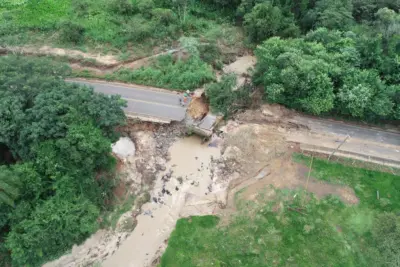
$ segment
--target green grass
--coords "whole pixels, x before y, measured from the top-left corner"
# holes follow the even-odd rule
[[[352,186],[360,199],[360,204],[355,206],[344,205],[336,196],[318,200],[311,195],[300,191],[278,190],[275,199],[267,202],[262,196],[254,202],[241,202],[236,213],[228,225],[220,225],[218,217],[210,216],[185,218],[178,221],[176,227],[169,240],[168,247],[161,259],[160,267],[219,266],[247,266],[251,267],[274,266],[389,266],[395,261],[398,248],[393,240],[400,239],[400,220],[397,215],[398,227],[383,227],[389,217],[396,221],[396,216],[383,211],[398,211],[398,198],[400,193],[396,186],[399,177],[390,174],[350,167],[317,159],[314,159],[312,175],[318,179]],[[376,198],[376,188],[394,203],[383,206]],[[295,154],[295,160],[308,164],[310,158]]]
[[[145,85],[168,89],[179,90],[191,90],[202,87],[205,84],[215,80],[215,75],[211,66],[197,58],[193,58],[186,61],[182,60],[175,60],[170,56],[159,56],[157,62],[147,67],[144,67],[136,70],[122,69],[116,72],[109,74],[97,74],[88,70],[76,70],[72,71],[72,77],[104,79],[110,81],[118,81]]]
[[[192,57],[187,60],[174,60],[173,56],[169,55],[165,56],[159,56],[155,62],[148,67],[144,67],[133,71],[127,69],[123,69],[110,76],[111,79],[116,80],[164,88],[180,90],[192,90],[200,87],[206,83],[216,80],[212,67],[198,58]]]
[[[130,52],[136,54],[137,47],[161,47],[166,45],[170,48],[182,35],[198,37],[207,42],[211,40],[225,40],[221,43],[236,46],[241,43],[242,37],[239,29],[233,26],[223,18],[224,16],[218,11],[206,4],[194,3],[189,6],[186,21],[179,20],[178,10],[170,6],[160,6],[156,1],[143,11],[135,2],[145,2],[141,0],[126,0],[125,4],[133,3],[129,9],[125,6],[120,7],[118,3],[123,3],[124,0],[47,0],[34,1],[8,0],[0,4],[0,42],[11,45],[30,43],[40,44],[45,43],[61,47],[74,47],[85,46],[91,50],[100,50],[106,47],[118,50],[122,53]],[[82,28],[81,38],[71,39],[62,28],[64,22],[72,22]],[[173,8],[163,13],[167,8]],[[73,34],[70,30],[67,34]]]
[[[347,185],[353,188],[357,196],[360,200],[360,205],[383,211],[400,211],[400,177],[389,173],[361,168],[356,168],[338,163],[316,158],[314,158],[313,165],[313,169],[311,175],[316,178],[330,183]],[[294,160],[309,165],[310,163],[310,157],[299,154],[294,154]],[[379,201],[377,198],[377,191],[379,191]]]
[[[71,0],[43,0],[39,1],[27,1],[25,5],[21,6],[22,10],[21,12],[16,12],[15,20],[19,26],[31,28],[38,28],[42,29],[53,28],[56,26],[56,23],[67,16],[71,5]]]

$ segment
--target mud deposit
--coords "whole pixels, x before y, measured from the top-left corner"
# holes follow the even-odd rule
[[[119,266],[124,267],[130,266],[135,267],[142,267],[151,265],[154,259],[162,253],[166,246],[165,242],[174,228],[177,220],[179,219],[188,199],[195,197],[203,197],[210,193],[213,181],[212,179],[211,164],[213,158],[215,159],[220,156],[220,150],[214,147],[210,147],[206,144],[201,144],[201,139],[196,137],[187,137],[179,140],[170,147],[170,160],[166,166],[166,170],[158,176],[151,194],[151,202],[142,206],[142,213],[137,216],[137,225],[133,232],[114,254],[101,265],[107,267],[115,267]]]

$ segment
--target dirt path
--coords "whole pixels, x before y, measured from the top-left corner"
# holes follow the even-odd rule
[[[147,57],[133,58],[123,61],[119,60],[115,55],[103,55],[99,53],[96,54],[92,53],[87,53],[77,50],[58,48],[54,48],[49,46],[35,47],[0,47],[0,55],[13,54],[21,54],[29,56],[46,56],[65,57],[70,61],[70,65],[72,69],[81,71],[86,70],[99,76],[111,73],[122,68],[135,69],[149,65],[153,59],[159,56],[169,54],[174,54],[180,51],[179,49],[174,49],[155,54]]]
[[[36,47],[0,47],[0,54],[19,54],[39,56],[56,56],[65,57],[76,60],[76,59],[93,61],[93,65],[96,63],[105,67],[111,67],[115,66],[119,64],[119,62],[115,56],[110,55],[106,55],[87,53],[77,50],[66,49],[58,48],[53,48],[49,46],[43,46],[38,48]]]

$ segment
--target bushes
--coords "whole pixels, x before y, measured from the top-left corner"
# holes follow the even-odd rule
[[[143,17],[139,16],[135,16],[126,23],[123,27],[123,31],[121,34],[125,40],[137,42],[141,42],[150,37],[154,35],[154,33],[157,29],[156,24],[151,21],[150,22],[146,19]]]
[[[13,265],[18,266],[36,266],[47,260],[59,255],[72,247],[76,243],[82,242],[86,237],[97,229],[97,225],[96,220],[99,215],[99,209],[89,201],[81,196],[74,199],[61,199],[54,197],[36,207],[35,211],[26,219],[21,221],[12,227],[11,232],[7,235],[6,245],[8,249],[12,251]]]
[[[134,9],[134,5],[132,4],[131,0],[111,0],[108,4],[110,11],[120,15],[130,15],[132,14]]]
[[[193,56],[186,60],[175,60],[170,54],[165,56],[159,56],[156,61],[151,66],[132,71],[125,69],[121,70],[115,74],[113,78],[124,81],[159,87],[180,90],[192,90],[201,87],[202,85],[215,79],[212,69],[210,66],[203,62],[198,58]]]
[[[82,42],[84,37],[85,29],[84,27],[79,24],[75,23],[71,21],[65,21],[61,23],[59,27],[61,40],[64,42],[69,43],[78,44]]]
[[[281,10],[278,6],[274,6],[270,3],[263,3],[261,4],[257,4],[252,10],[252,11],[244,16],[244,27],[251,42],[258,43],[268,38],[273,36],[294,37],[299,35],[299,30],[294,23],[293,17],[289,16],[284,16]]]
[[[210,105],[213,112],[221,113],[228,117],[238,110],[244,108],[249,107],[251,101],[249,93],[245,88],[235,88],[237,85],[236,75],[232,74],[227,74],[222,77],[220,82],[214,83],[207,85],[206,90],[206,94],[210,101]]]
[[[176,20],[176,16],[173,11],[169,9],[160,8],[156,8],[152,10],[152,14],[154,18],[159,24],[167,26],[175,22]]]

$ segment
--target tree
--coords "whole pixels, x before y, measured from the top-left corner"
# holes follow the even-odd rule
[[[185,23],[186,21],[188,10],[190,4],[192,0],[172,0],[172,3],[175,8],[177,11],[178,16],[181,23]]]
[[[75,197],[71,199],[63,199],[56,196],[51,198],[47,201],[37,206],[30,216],[26,219],[19,222],[13,226],[11,232],[7,235],[6,246],[11,251],[13,266],[26,266],[39,265],[51,257],[58,256],[73,245],[81,242],[90,234],[94,232],[97,228],[96,220],[99,215],[99,209],[92,203],[83,197]]]
[[[256,49],[257,64],[254,76],[254,82],[258,85],[263,85],[265,92],[265,98],[270,101],[279,103],[315,114],[330,111],[333,107],[334,94],[333,91],[333,84],[329,75],[330,71],[333,67],[329,61],[329,56],[323,46],[317,43],[305,42],[301,39],[285,40],[275,37],[266,41]]]
[[[339,100],[353,117],[364,117],[365,110],[370,104],[372,96],[372,89],[367,85],[362,85],[360,84],[350,88],[346,85],[341,89],[338,95]]]
[[[1,163],[5,162],[9,166],[0,166],[0,242],[0,262],[4,259],[9,259],[9,251],[14,266],[37,266],[50,259],[63,253],[74,244],[80,242],[98,228],[97,221],[100,210],[106,207],[105,201],[109,202],[113,187],[110,182],[104,181],[103,176],[111,176],[116,161],[111,155],[111,143],[117,136],[115,129],[124,123],[125,117],[122,107],[126,104],[119,96],[107,96],[95,93],[92,88],[64,82],[64,77],[71,71],[67,67],[46,59],[33,59],[9,56],[0,58],[0,143]],[[3,155],[11,153],[17,160],[3,160]]]
[[[11,57],[0,59],[3,61],[0,79],[4,83],[0,84],[0,119],[6,123],[0,125],[0,142],[8,146],[13,153],[24,159],[29,159],[31,146],[45,140],[64,137],[69,126],[77,122],[85,123],[89,121],[101,129],[106,136],[114,139],[114,128],[124,120],[125,116],[121,108],[126,103],[117,96],[109,97],[101,94],[97,94],[90,88],[64,82],[61,78],[68,73],[68,69],[61,68],[48,60],[24,60],[20,58]],[[42,66],[48,63],[48,69]],[[7,64],[13,67],[6,68]]]
[[[377,1],[375,0],[353,0],[353,15],[354,19],[358,22],[367,21],[371,21],[374,19],[374,15],[376,11],[377,7]]]
[[[392,38],[400,35],[400,15],[398,14],[394,11],[390,9],[385,7],[386,8],[379,9],[375,15],[376,15],[377,19],[377,24],[381,31],[383,38],[384,43],[383,44],[384,53],[387,54],[389,53],[389,46]]]
[[[318,27],[325,27],[329,29],[345,29],[349,27],[353,22],[353,18],[352,13],[353,9],[352,0],[318,0],[314,9],[310,9],[305,16],[303,20],[303,23],[307,29]]]
[[[278,6],[274,6],[268,2],[267,3],[257,4],[252,10],[252,11],[244,16],[244,27],[251,42],[258,43],[270,37],[278,35],[284,37],[293,37],[299,35],[299,29],[295,24],[292,16],[287,17],[283,15],[281,10]]]
[[[5,204],[12,206],[14,206],[14,202],[15,200],[19,195],[19,188],[20,184],[19,177],[16,176],[8,167],[4,166],[0,166],[0,205]]]
[[[237,88],[237,80],[235,74],[227,74],[222,77],[220,82],[209,84],[206,88],[206,94],[210,101],[210,105],[213,111],[214,112],[218,112],[228,116],[232,115],[236,111],[249,106],[251,101],[250,100],[249,91],[245,87],[241,88]]]
[[[133,12],[134,8],[133,4],[131,0],[110,0],[108,4],[108,8],[113,12],[120,15],[131,15]]]

